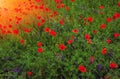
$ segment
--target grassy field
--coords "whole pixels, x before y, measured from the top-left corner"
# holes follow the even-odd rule
[[[5,33],[4,35],[2,30],[1,32],[1,26],[0,29],[0,79],[120,79],[120,0],[43,0],[46,7],[40,7],[43,13],[41,13],[42,19],[38,16],[37,18],[31,18],[31,23],[27,25],[24,23],[17,24],[31,29],[24,29],[24,32],[20,27],[15,30],[12,29],[12,33],[10,34]],[[36,5],[41,5],[40,3],[42,0],[36,0],[38,4]],[[32,2],[35,0],[28,0]]]

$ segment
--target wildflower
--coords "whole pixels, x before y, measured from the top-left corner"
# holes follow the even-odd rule
[[[34,73],[32,71],[28,71],[27,74],[27,76],[30,76]]]
[[[98,71],[100,71],[102,67],[101,64],[99,64],[97,65]]]
[[[119,13],[115,13],[113,16],[114,21],[115,20],[119,18],[120,18],[120,14]]]
[[[105,55],[107,52],[107,48],[103,48],[102,50],[102,54]]]
[[[85,39],[88,40],[90,39],[90,35],[89,34],[85,34]]]
[[[118,5],[119,8],[120,6],[120,2],[119,1],[117,5]]]
[[[96,34],[97,32],[97,30],[93,30],[93,33]]]
[[[111,18],[107,18],[106,20],[107,22],[111,22]]]
[[[85,66],[81,65],[80,65],[78,68],[79,71],[84,73],[88,71],[86,69]]]
[[[42,53],[43,51],[43,49],[42,48],[38,48],[38,53]]]
[[[58,22],[62,25],[64,25],[64,21],[62,20],[61,20]]]
[[[47,27],[45,28],[44,29],[45,32],[50,32],[50,28]]]
[[[13,34],[18,35],[19,32],[18,29],[14,29],[16,30],[13,30]]]
[[[67,47],[63,44],[60,44],[59,47],[60,50],[65,50],[66,48]]]
[[[119,33],[114,33],[114,38],[117,38],[119,35]]]
[[[101,29],[105,29],[106,27],[106,25],[105,24],[101,24],[100,27]]]
[[[41,22],[38,22],[38,27],[42,26],[41,25]]]
[[[91,64],[92,63],[93,63],[95,58],[93,57],[95,56],[90,56],[89,60]]]
[[[111,62],[109,66],[112,70],[113,69],[118,68],[118,65],[116,63],[112,62]]]
[[[42,42],[38,42],[37,45],[38,47],[42,46]]]
[[[22,38],[20,41],[21,44],[24,44],[25,42],[24,38],[23,40]]]
[[[72,32],[74,33],[78,33],[78,29],[73,29]]]
[[[102,5],[98,7],[101,9],[104,9],[104,6]]]
[[[67,40],[68,44],[72,44],[73,40],[68,40],[68,42]]]
[[[66,10],[69,11],[70,10],[69,6],[66,6]]]
[[[90,23],[93,22],[93,18],[92,17],[88,17],[88,20]]]
[[[50,33],[51,36],[56,36],[56,32],[53,30],[51,30]]]
[[[110,41],[109,37],[106,41],[108,44],[111,43],[111,39]]]

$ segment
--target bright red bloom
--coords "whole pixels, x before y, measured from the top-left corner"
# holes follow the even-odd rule
[[[88,71],[86,69],[85,66],[80,65],[78,68],[79,71],[84,73]]]
[[[68,44],[72,44],[73,40],[68,40],[68,42],[67,40]]]
[[[63,9],[65,6],[65,4],[62,3],[61,6]]]
[[[38,19],[41,19],[41,16],[37,16]]]
[[[59,47],[59,49],[63,51],[64,49],[65,51],[66,47],[64,44],[60,44]]]
[[[27,74],[27,76],[31,76],[33,73],[34,72],[28,71]]]
[[[105,29],[106,27],[106,25],[105,24],[101,24],[100,27],[101,29]]]
[[[44,29],[45,32],[50,32],[50,28],[47,27],[45,28]]]
[[[41,25],[41,22],[38,22],[38,27],[42,26]]]
[[[113,69],[118,68],[118,65],[116,63],[112,62],[111,62],[109,66],[112,70]]]
[[[45,23],[45,19],[42,19],[41,22],[42,24]]]
[[[56,3],[61,3],[63,1],[61,0],[55,0]]]
[[[109,37],[106,41],[108,44],[111,43],[111,39],[110,41]]]
[[[89,34],[85,34],[85,39],[88,40],[90,39],[90,35]]]
[[[111,22],[111,18],[107,18],[106,20],[107,22]]]
[[[13,30],[13,34],[18,35],[19,33],[18,29],[14,29],[16,30]]]
[[[64,21],[62,20],[61,19],[59,23],[62,25],[64,25]]]
[[[117,5],[118,5],[119,8],[120,6],[120,2],[119,1]]]
[[[114,38],[117,38],[119,35],[119,33],[114,33]]]
[[[53,30],[51,30],[50,33],[51,36],[56,36],[56,32]]]
[[[115,13],[113,16],[114,21],[115,20],[119,18],[120,18],[120,13]]]
[[[37,2],[41,2],[43,0],[34,0]]]
[[[38,47],[42,46],[42,42],[38,42],[37,45]]]
[[[98,7],[101,9],[104,9],[104,6],[102,5]]]
[[[105,55],[107,52],[107,48],[103,48],[102,50],[102,54]]]
[[[93,22],[93,18],[92,17],[88,17],[88,20],[90,23]]]
[[[78,29],[73,29],[72,32],[74,33],[78,33],[79,32]]]
[[[43,49],[42,48],[38,48],[38,53],[42,53],[43,51]]]

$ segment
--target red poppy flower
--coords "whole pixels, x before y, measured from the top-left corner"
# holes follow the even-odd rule
[[[85,34],[85,39],[88,40],[90,39],[90,35],[89,34]]]
[[[61,19],[59,23],[62,25],[64,25],[64,21],[62,20]]]
[[[74,33],[78,33],[79,32],[78,29],[73,29],[72,32]]]
[[[106,20],[107,22],[111,22],[111,18],[107,18]]]
[[[114,38],[117,38],[119,35],[119,33],[114,33]]]
[[[109,37],[106,41],[108,44],[111,43],[111,39],[110,41]]]
[[[45,28],[44,29],[45,32],[50,32],[50,28],[47,27]]]
[[[65,4],[62,3],[61,6],[63,9],[65,6]]]
[[[55,10],[53,14],[56,15],[59,13],[56,11]]]
[[[27,76],[31,76],[33,73],[34,72],[28,71],[27,74]]]
[[[111,62],[109,66],[112,70],[113,69],[118,68],[118,65],[116,63],[112,62]]]
[[[93,57],[95,56],[90,56],[90,60],[89,58],[91,64],[92,63],[93,63],[95,58]]]
[[[37,16],[38,19],[41,19],[41,16]]]
[[[107,48],[103,48],[102,50],[102,54],[105,55],[107,52]]]
[[[42,26],[41,25],[41,22],[38,22],[38,27]]]
[[[101,24],[100,27],[101,29],[105,29],[106,27],[106,25],[105,24]]]
[[[120,2],[118,2],[118,7],[120,7]]]
[[[97,30],[93,30],[93,33],[96,34],[97,32]]]
[[[55,0],[56,3],[61,3],[63,1],[61,0]]]
[[[56,32],[53,30],[51,30],[50,33],[51,36],[56,36]]]
[[[119,18],[120,18],[120,13],[115,13],[113,16],[114,21],[115,20]]]
[[[42,48],[38,48],[38,53],[42,53],[43,51],[43,49]]]
[[[37,45],[38,47],[42,46],[42,42],[38,42]]]
[[[18,35],[19,33],[18,29],[14,29],[16,30],[13,30],[13,34]]]
[[[72,44],[73,40],[68,40],[68,42],[67,40],[68,44]]]
[[[22,38],[19,42],[22,44],[26,43],[25,42],[24,38],[23,40]]]
[[[66,47],[64,44],[60,44],[59,47],[59,49],[63,51],[64,49],[65,51]]]
[[[101,9],[104,9],[104,6],[102,5],[98,7]]]
[[[86,69],[85,66],[80,65],[78,68],[79,71],[84,73],[88,71]]]
[[[93,22],[93,18],[92,17],[88,17],[88,20],[90,23]]]
[[[43,0],[34,0],[37,2],[41,2]]]
[[[66,6],[66,10],[69,11],[70,10],[69,6]]]

